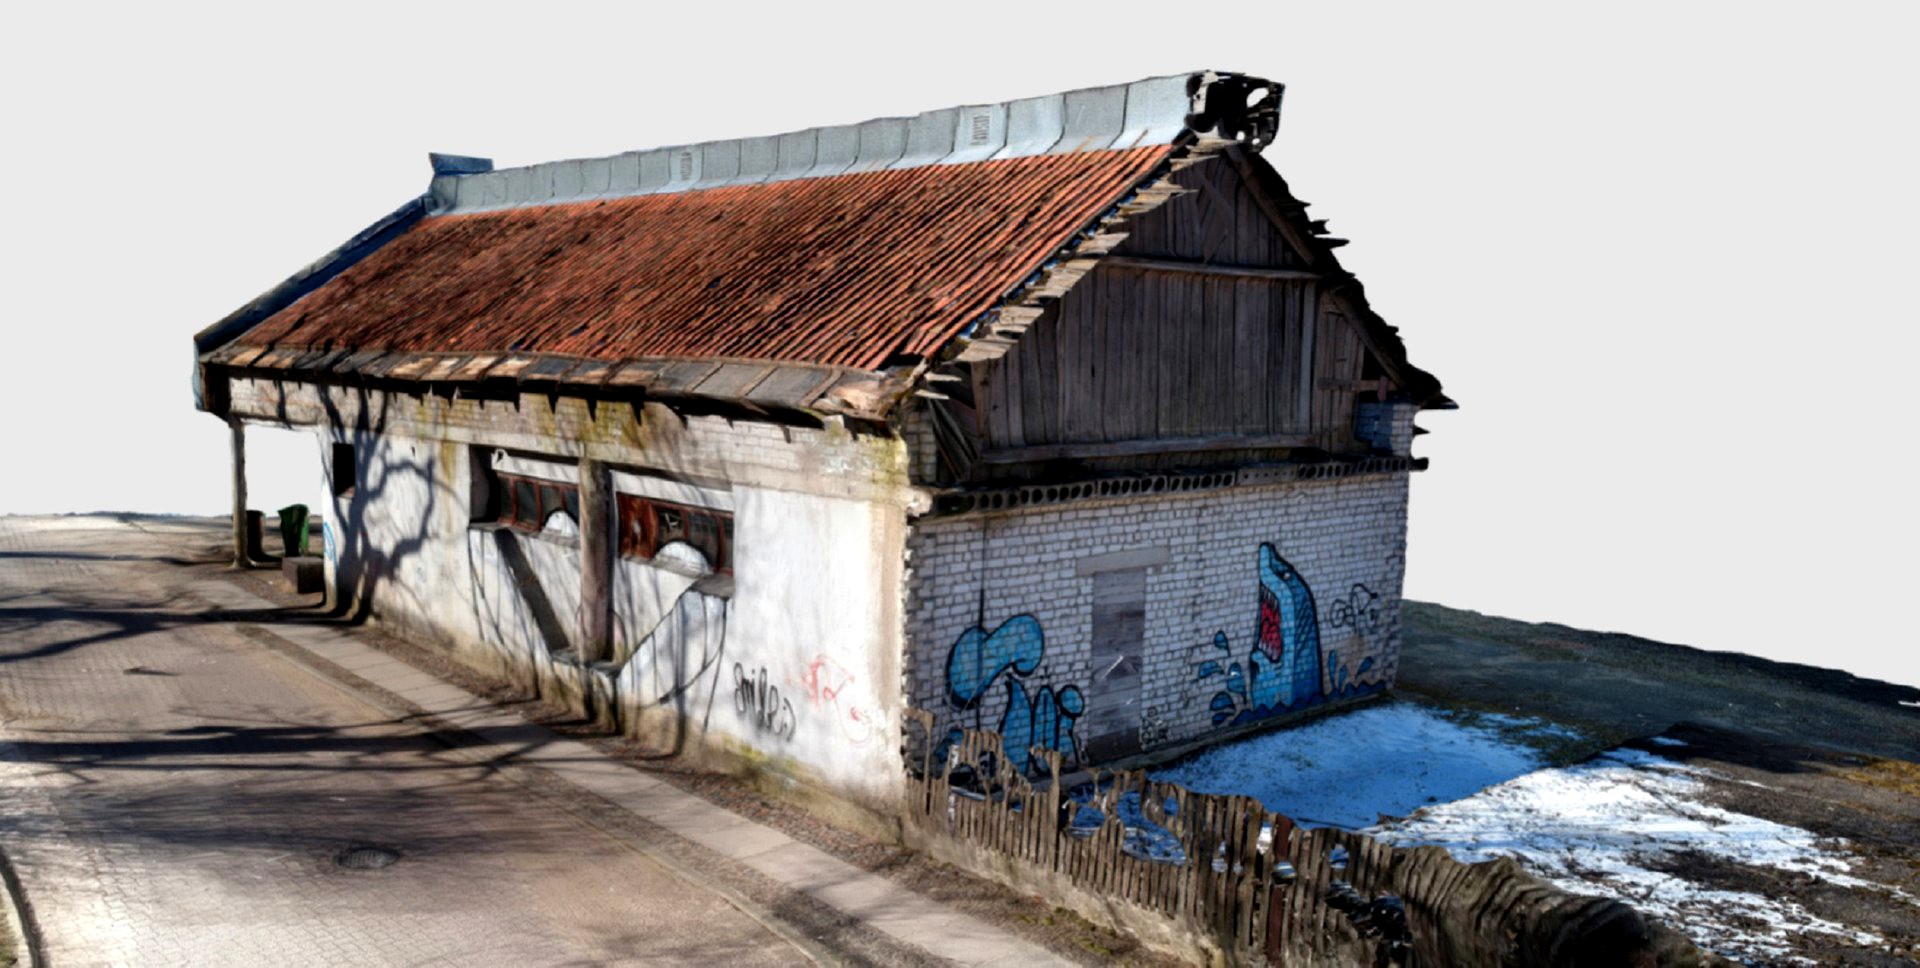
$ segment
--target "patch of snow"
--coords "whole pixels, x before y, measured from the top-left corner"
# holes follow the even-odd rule
[[[1920,701],[1916,701],[1898,700],[1898,704],[1903,707],[1920,708]]]
[[[567,537],[578,537],[579,533],[578,525],[571,516],[562,510],[557,510],[548,515],[543,524],[542,531],[546,534]]]
[[[1248,795],[1304,826],[1330,826],[1355,829],[1374,824],[1382,814],[1401,816],[1429,804],[1451,801],[1540,768],[1546,762],[1534,745],[1578,737],[1578,733],[1545,721],[1493,714],[1453,715],[1416,703],[1393,701],[1220,745],[1171,767],[1152,771],[1152,779],[1177,783],[1195,792]]]
[[[1684,741],[1675,738],[1664,736],[1655,736],[1650,738],[1646,741],[1654,745],[1666,747],[1682,747],[1690,745]]]
[[[1115,799],[1114,809],[1124,829],[1122,852],[1141,859],[1179,865],[1186,862],[1187,854],[1179,839],[1170,831],[1150,821],[1145,817],[1139,792],[1128,792]],[[1076,789],[1070,796],[1078,804],[1069,823],[1069,833],[1082,837],[1093,836],[1105,822],[1105,815],[1093,802],[1093,789],[1088,786]],[[1166,812],[1170,817],[1176,813],[1176,804],[1170,798],[1166,804]],[[1216,860],[1216,867],[1221,866],[1222,861]]]
[[[1439,844],[1468,862],[1510,855],[1544,878],[1571,891],[1615,895],[1727,956],[1777,958],[1787,954],[1786,939],[1799,934],[1820,933],[1865,946],[1881,943],[1881,937],[1815,916],[1797,903],[1750,893],[1709,888],[1661,870],[1687,852],[1707,855],[1718,861],[1805,874],[1845,888],[1874,886],[1852,876],[1844,856],[1810,832],[1700,802],[1702,770],[1636,749],[1621,748],[1569,768],[1543,770],[1513,779],[1456,802],[1435,806],[1368,831],[1398,845]]]

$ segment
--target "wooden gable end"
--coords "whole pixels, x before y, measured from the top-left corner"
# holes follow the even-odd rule
[[[1338,298],[1324,293],[1309,242],[1247,184],[1229,159],[1215,157],[1174,175],[1187,193],[1130,223],[1128,239],[1041,317],[1005,356],[974,367],[974,394],[983,462],[1000,465],[1063,459],[1171,458],[1191,454],[1309,448],[1344,454],[1365,449],[1353,437],[1356,393],[1378,386],[1379,366],[1370,363],[1361,332]]]

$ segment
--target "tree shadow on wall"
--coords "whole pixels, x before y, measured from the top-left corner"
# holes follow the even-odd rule
[[[432,597],[433,590],[403,580],[402,569],[423,551],[431,537],[433,516],[448,486],[438,479],[436,454],[400,460],[398,450],[404,445],[387,437],[390,405],[383,395],[377,409],[365,388],[355,387],[358,404],[349,420],[332,393],[323,391],[319,396],[331,428],[352,447],[354,480],[350,489],[335,495],[329,527],[332,533],[335,576],[327,618],[346,624],[361,625],[372,615],[378,597],[400,595],[402,609],[419,613]],[[423,496],[417,508],[406,508],[398,499],[408,490]],[[404,509],[408,521],[396,517]]]

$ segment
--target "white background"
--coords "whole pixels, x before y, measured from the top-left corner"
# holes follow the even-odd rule
[[[1,186],[0,512],[132,510],[223,514],[227,506],[225,427],[190,408],[190,336],[426,187],[428,150],[481,154],[507,165],[862,120],[1210,67],[1260,74],[1288,84],[1279,139],[1268,157],[1349,245],[1342,259],[1463,409],[1422,417],[1432,469],[1414,483],[1408,595],[1463,607],[1799,661],[1920,685],[1912,617],[1917,527],[1911,466],[1920,190],[1916,190],[1920,15],[1912,3],[1740,4],[954,4],[831,8],[702,2],[643,7],[471,2],[424,4],[8,6],[0,24]],[[255,507],[317,498],[318,460],[304,437],[252,432]]]

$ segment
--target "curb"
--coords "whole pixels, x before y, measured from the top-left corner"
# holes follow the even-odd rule
[[[41,936],[23,885],[13,866],[4,853],[0,853],[0,882],[4,882],[4,898],[0,900],[0,914],[4,914],[6,927],[18,941],[17,968],[36,968],[46,963]]]

